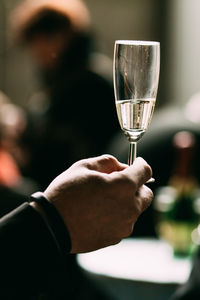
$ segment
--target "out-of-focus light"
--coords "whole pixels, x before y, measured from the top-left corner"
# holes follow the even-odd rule
[[[185,115],[187,119],[195,123],[200,123],[200,92],[195,94],[190,98],[190,99],[186,105],[185,110]]]

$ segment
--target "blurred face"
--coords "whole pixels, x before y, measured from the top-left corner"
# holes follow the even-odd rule
[[[49,36],[43,34],[39,34],[32,39],[32,40],[28,45],[28,49],[33,58],[39,67],[43,69],[53,69],[57,64],[59,60],[59,58],[69,39],[68,39],[67,35],[62,32],[63,33],[56,33]]]

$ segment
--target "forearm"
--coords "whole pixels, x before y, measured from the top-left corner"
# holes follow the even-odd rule
[[[43,217],[37,210],[27,203],[25,203],[17,209],[4,217],[0,221],[0,241],[1,245],[0,249],[1,261],[0,298],[6,297],[6,299],[19,299],[27,299],[45,287],[45,278],[47,273],[59,268],[59,264],[62,263],[62,257],[59,246],[51,229],[45,221]]]

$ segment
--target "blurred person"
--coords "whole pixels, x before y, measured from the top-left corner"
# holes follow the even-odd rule
[[[23,203],[21,197],[17,197],[17,194],[13,190],[21,181],[22,176],[21,175],[20,170],[12,154],[11,140],[13,140],[10,135],[11,131],[10,132],[11,127],[15,128],[14,124],[15,122],[13,119],[13,113],[9,114],[9,112],[6,113],[6,109],[10,104],[10,100],[1,90],[0,95],[0,217],[1,217],[10,211],[18,206]]]
[[[25,160],[25,154],[22,150],[20,146],[20,138],[26,127],[27,123],[26,114],[24,110],[18,105],[13,103],[3,92],[0,92],[0,131],[1,147],[12,155],[13,159],[21,165],[23,165]]]
[[[17,114],[17,109],[15,112],[15,108],[14,106],[10,107],[12,109],[12,113],[9,108],[10,104],[11,105],[7,100],[6,96],[1,92],[0,97],[0,181],[1,185],[10,186],[10,187],[16,185],[21,175],[20,176],[20,171],[14,158],[12,155],[12,148],[14,140],[13,134],[14,135],[15,135],[14,130],[15,130],[16,120],[15,118]]]
[[[25,195],[32,193],[38,186],[31,180],[23,176],[20,170],[19,161],[24,161],[24,156],[18,141],[19,137],[24,129],[26,125],[26,118],[25,113],[22,108],[15,104],[13,104],[6,94],[0,91],[0,217],[1,217],[24,202],[26,198]]]
[[[44,299],[77,299],[71,291],[71,284],[73,276],[68,268],[65,278],[65,296],[61,293],[63,277],[58,279],[62,280],[57,284],[54,274],[59,274],[65,264],[64,256],[70,253],[78,253],[87,252],[118,243],[121,239],[130,235],[139,216],[150,204],[152,200],[152,192],[145,184],[152,175],[151,167],[141,158],[137,158],[134,164],[130,167],[120,163],[113,157],[108,155],[78,161],[67,170],[54,179],[44,192],[35,193],[22,205],[0,220],[0,239],[1,245],[0,250],[1,262],[0,295],[1,299],[33,299],[39,295]],[[92,295],[81,293],[80,299],[103,299],[103,296]],[[51,290],[47,292],[49,276],[52,280]],[[78,282],[75,289],[79,288]]]
[[[17,43],[25,47],[32,57],[42,83],[42,88],[31,97],[28,106],[28,126],[21,140],[29,158],[27,164],[21,169],[23,174],[34,179],[44,190],[52,179],[76,161],[83,158],[100,155],[114,132],[119,129],[115,111],[114,96],[112,84],[109,80],[91,69],[91,61],[94,61],[93,48],[93,39],[90,32],[90,18],[88,10],[82,0],[27,0],[21,2],[13,12],[10,18],[13,30],[13,37]],[[55,291],[60,290],[59,298],[67,296],[66,283],[67,273],[70,271],[72,296],[73,299],[103,299],[103,295],[87,280],[78,267],[75,256],[65,256],[62,272],[56,273],[48,277],[49,294],[53,295]]]
[[[29,147],[30,160],[23,172],[37,181],[44,189],[52,178],[76,161],[82,158],[101,154],[112,136],[118,129],[118,125],[116,116],[112,83],[98,72],[94,72],[95,67],[93,45],[93,39],[91,33],[89,12],[82,0],[28,0],[20,3],[11,16],[12,26],[15,40],[26,48],[31,55],[43,84],[42,89],[34,94],[29,101],[28,108],[30,113],[29,126],[23,138],[24,144]]]

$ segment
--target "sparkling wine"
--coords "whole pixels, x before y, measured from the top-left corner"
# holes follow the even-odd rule
[[[115,100],[119,122],[121,127],[128,139],[130,143],[128,161],[128,165],[132,165],[137,155],[137,142],[145,132],[152,118],[158,86],[160,65],[160,43],[151,41],[117,40],[115,43],[113,67],[114,90],[115,96]]]
[[[130,139],[134,139],[136,140],[140,138],[144,133],[148,127],[152,117],[155,105],[155,100],[156,99],[153,98],[149,99],[132,99],[117,101],[116,102],[117,113],[120,125],[123,131],[128,135]]]

